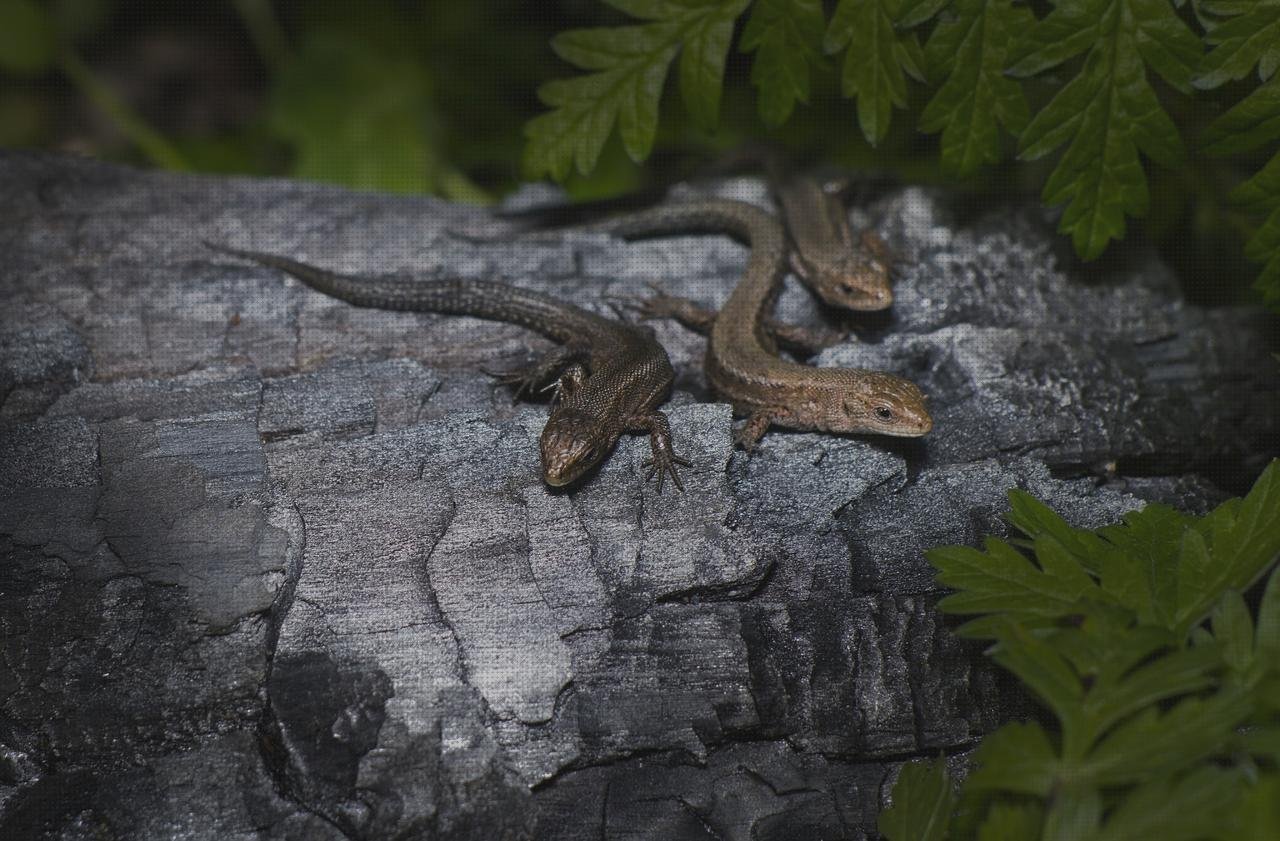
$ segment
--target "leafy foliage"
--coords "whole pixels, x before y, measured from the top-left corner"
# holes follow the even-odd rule
[[[905,30],[901,16],[903,10],[911,11],[921,3],[904,3],[899,0],[840,0],[822,42],[826,53],[846,52],[841,78],[842,90],[846,96],[857,97],[857,114],[863,135],[873,145],[882,141],[888,131],[892,108],[906,106],[907,74],[920,81],[924,81],[924,56],[915,34]],[[934,2],[929,8],[935,9],[939,4]]]
[[[1219,21],[1208,33],[1207,40],[1217,46],[1208,56],[1195,83],[1198,88],[1210,89],[1244,77],[1256,66],[1262,85],[1213,123],[1206,133],[1206,151],[1211,154],[1226,155],[1251,150],[1280,137],[1280,76],[1275,75],[1280,63],[1280,0],[1259,0],[1255,2],[1205,1],[1204,8],[1206,14],[1219,16]],[[1256,285],[1272,308],[1280,309],[1280,155],[1280,151],[1255,176],[1239,186],[1232,194],[1233,199],[1265,219],[1246,244],[1246,256],[1264,265]]]
[[[1146,64],[1176,88],[1186,90],[1201,54],[1200,42],[1163,0],[1072,0],[1062,2],[1023,39],[1010,72],[1026,77],[1056,67],[1085,52],[1084,67],[1033,119],[1019,139],[1023,159],[1041,158],[1065,143],[1068,147],[1044,187],[1043,198],[1049,205],[1066,204],[1059,230],[1072,235],[1077,252],[1087,259],[1100,255],[1109,241],[1125,234],[1125,216],[1145,215],[1149,195],[1138,151],[1167,166],[1176,166],[1185,154],[1177,129],[1162,108],[1147,78]]]
[[[1059,154],[1041,192],[1045,204],[1063,206],[1060,225],[1085,260],[1095,258],[1126,231],[1129,218],[1145,216],[1151,203],[1144,158],[1169,169],[1183,167],[1188,149],[1164,102],[1173,100],[1185,114],[1187,95],[1243,78],[1256,66],[1263,85],[1224,114],[1206,133],[1206,152],[1234,155],[1280,137],[1280,0],[1200,0],[1187,6],[1183,0],[1054,0],[1052,10],[1040,20],[1016,0],[839,0],[827,22],[819,0],[755,0],[738,46],[755,57],[750,77],[758,92],[758,111],[765,124],[775,128],[791,118],[798,103],[809,103],[814,70],[824,66],[819,52],[843,54],[839,75],[842,95],[855,99],[858,125],[869,144],[881,144],[888,135],[894,111],[912,106],[911,81],[930,84],[931,92],[917,122],[920,132],[941,134],[941,169],[966,178],[1005,158],[1001,129],[1016,138],[1020,160],[1031,161]],[[546,84],[539,93],[553,109],[529,122],[526,173],[558,177],[591,170],[615,124],[628,155],[639,161],[653,146],[666,71],[682,51],[681,92],[697,126],[713,127],[733,18],[747,13],[750,0],[604,0],[649,24],[569,31],[552,44],[565,59],[593,74]],[[1259,287],[1271,305],[1280,306],[1280,164],[1274,161],[1233,193],[1234,199],[1264,220],[1252,234],[1245,253],[1264,265]],[[1027,83],[1054,92],[1032,117],[1023,91]],[[1157,79],[1182,99],[1158,90]]]
[[[925,52],[929,67],[938,75],[946,72],[946,79],[921,114],[920,129],[926,132],[942,132],[942,162],[944,167],[962,176],[972,175],[983,165],[1000,161],[1001,150],[997,124],[1019,135],[1029,120],[1028,108],[1021,87],[1003,74],[1017,33],[1026,31],[1034,20],[1027,8],[1013,5],[1011,0],[956,0],[953,7],[955,18],[940,22],[926,45]]]
[[[617,124],[626,151],[635,161],[645,159],[651,150],[657,126],[658,103],[670,64],[681,53],[680,86],[686,108],[697,121],[708,127],[716,123],[725,62],[735,19],[747,7],[749,0],[608,0],[609,4],[649,23],[622,27],[573,30],[557,35],[552,44],[558,55],[578,67],[595,72],[585,76],[550,82],[539,88],[539,97],[554,110],[535,118],[527,127],[526,171],[534,177],[549,174],[560,179],[568,175],[571,164],[584,174],[593,168],[610,133]]]
[[[1177,253],[1194,295],[1223,302],[1241,297],[1221,290],[1246,273],[1238,254],[1262,264],[1258,289],[1280,311],[1280,0],[601,0],[483,0],[477,3],[409,4],[385,0],[356,4],[299,4],[284,16],[265,0],[186,5],[150,0],[0,0],[0,145],[67,147],[158,166],[315,177],[356,186],[432,192],[480,202],[514,185],[521,156],[526,176],[560,178],[576,196],[616,194],[654,180],[635,165],[659,147],[674,171],[687,172],[711,152],[756,140],[762,124],[779,145],[848,166],[887,170],[914,181],[956,176],[975,200],[1005,193],[1013,183],[1042,186],[1045,203],[1063,206],[1061,222],[1083,256],[1094,256],[1149,209],[1148,231]],[[529,80],[553,79],[562,59],[581,72],[542,85],[540,107]],[[168,44],[163,80],[142,44]],[[662,108],[665,91],[678,87],[685,107]]]
[[[769,126],[778,126],[787,121],[797,102],[809,103],[811,67],[821,62],[821,46],[825,21],[820,0],[758,0],[742,34],[741,47],[743,51],[757,53],[752,70],[752,81],[759,89],[759,114]]]
[[[1280,572],[1272,572],[1255,614],[1240,595],[1280,561],[1280,460],[1269,465],[1250,492],[1198,519],[1155,504],[1127,515],[1122,523],[1093,531],[1075,528],[1026,493],[1011,491],[1009,521],[1026,537],[1011,541],[988,538],[982,551],[949,546],[929,552],[940,582],[957,589],[939,604],[945,612],[977,616],[960,633],[993,641],[987,654],[1017,677],[1052,714],[1058,725],[1052,732],[1035,721],[1007,724],[982,741],[959,799],[941,791],[938,767],[923,764],[901,775],[880,826],[887,838],[925,837],[919,824],[906,835],[903,812],[934,813],[945,805],[953,816],[941,830],[929,822],[930,837],[1101,839],[1159,838],[1184,840],[1280,837],[1280,813],[1271,798],[1280,786]]]

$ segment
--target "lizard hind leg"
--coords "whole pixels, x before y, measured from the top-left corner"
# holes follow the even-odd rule
[[[669,318],[696,332],[704,334],[709,333],[716,317],[716,311],[697,302],[687,298],[670,295],[654,284],[646,284],[653,294],[649,297],[633,301],[632,306],[643,319]]]

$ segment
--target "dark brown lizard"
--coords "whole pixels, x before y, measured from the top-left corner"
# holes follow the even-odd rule
[[[518,385],[516,395],[555,379],[553,407],[539,441],[543,480],[551,486],[565,486],[584,476],[610,452],[623,432],[649,432],[652,454],[648,479],[657,476],[659,494],[666,475],[682,490],[675,464],[691,465],[672,450],[670,423],[658,408],[670,390],[674,375],[668,356],[649,328],[607,318],[539,293],[496,282],[455,279],[414,279],[400,275],[364,278],[338,274],[280,256],[205,243],[211,249],[288,273],[313,289],[357,306],[391,310],[463,314],[513,323],[537,331],[562,344],[529,368],[500,375],[505,382]]]
[[[771,424],[806,430],[914,437],[924,435],[933,427],[921,390],[911,382],[891,374],[858,369],[814,368],[779,359],[774,341],[764,324],[774,305],[786,264],[786,242],[781,226],[771,214],[749,203],[725,199],[672,203],[601,221],[586,228],[629,238],[701,232],[727,232],[750,243],[751,253],[745,274],[713,321],[705,368],[710,384],[749,420],[734,438],[737,444],[750,451]],[[675,315],[660,304],[647,307],[647,315]]]

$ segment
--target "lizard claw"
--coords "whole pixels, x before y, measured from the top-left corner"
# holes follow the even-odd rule
[[[532,392],[537,385],[535,378],[531,377],[527,369],[519,369],[507,371],[498,371],[481,367],[481,372],[491,377],[502,385],[516,386],[512,398],[512,404],[517,403],[524,394]]]
[[[662,452],[643,462],[641,466],[650,468],[645,481],[650,481],[657,476],[657,493],[661,494],[665,475],[669,474],[674,485],[683,493],[683,485],[675,466],[677,464],[687,467],[691,467],[693,463],[669,450],[663,450]]]
[[[609,307],[620,321],[629,322],[629,317],[631,313],[628,309],[634,310],[638,308],[636,300],[620,297],[613,297],[607,296],[602,299],[605,305]]]

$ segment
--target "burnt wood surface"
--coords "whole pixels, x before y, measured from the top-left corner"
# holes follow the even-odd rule
[[[550,345],[518,327],[468,318],[360,310],[317,294],[275,272],[209,253],[201,239],[281,253],[341,271],[468,276],[525,285],[607,313],[609,300],[645,294],[644,282],[709,303],[723,302],[746,262],[745,248],[725,237],[700,236],[627,244],[593,233],[548,240],[476,242],[510,225],[476,208],[292,182],[152,173],[67,157],[0,152],[0,497],[0,836],[9,839],[727,839],[868,839],[898,766],[914,756],[963,755],[1000,722],[1039,711],[940,616],[925,548],[1004,533],[1005,489],[1025,487],[1079,525],[1102,525],[1153,499],[1200,511],[1247,487],[1276,448],[1280,410],[1268,315],[1242,308],[1203,310],[1183,303],[1170,270],[1137,245],[1087,267],[1065,256],[1042,211],[1027,204],[959,214],[941,192],[899,187],[864,191],[850,212],[856,227],[873,226],[902,256],[892,314],[857,321],[818,308],[790,278],[779,312],[802,323],[852,326],[857,337],[810,362],[886,369],[914,379],[929,395],[936,429],[919,442],[771,432],[752,458],[730,450],[731,412],[706,392],[700,369],[704,340],[667,321],[654,324],[680,375],[669,410],[678,451],[691,459],[683,494],[644,483],[645,437],[626,437],[598,474],[573,492],[550,491],[539,479],[536,443],[547,406],[516,404],[479,369],[513,367]],[[738,178],[705,188],[768,204],[761,182]]]

